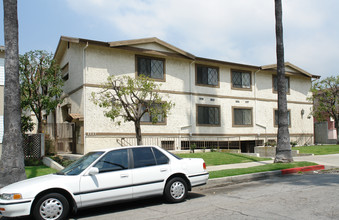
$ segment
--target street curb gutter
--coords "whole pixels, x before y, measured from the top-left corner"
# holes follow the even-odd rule
[[[294,168],[286,169],[281,170],[281,174],[286,175],[284,174],[289,174],[301,172],[306,172],[318,170],[322,170],[326,168],[325,167],[324,165],[317,165],[313,166],[310,166]]]
[[[220,187],[237,183],[248,182],[267,178],[276,176],[280,176],[288,174],[303,172],[307,172],[312,171],[326,169],[332,169],[333,167],[321,165],[314,165],[316,166],[311,166],[294,168],[279,170],[256,173],[241,175],[226,177],[219,178],[209,179],[206,185],[195,188],[199,191],[200,190],[201,190]]]
[[[195,189],[200,190],[218,187],[220,187],[237,183],[247,182],[256,180],[263,179],[275,176],[280,176],[281,174],[281,170],[276,170],[278,171],[271,171],[256,173],[240,175],[220,178],[209,179],[206,185],[195,188]]]

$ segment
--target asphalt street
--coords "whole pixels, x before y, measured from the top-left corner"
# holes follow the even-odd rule
[[[188,200],[183,203],[177,204],[167,204],[160,198],[137,201],[130,203],[121,204],[89,209],[80,211],[77,215],[72,217],[72,219],[90,220],[133,219],[148,220],[163,219],[167,220],[180,219],[200,219],[202,220],[231,219],[305,219],[309,220],[316,219],[339,219],[339,205],[337,201],[339,197],[339,174],[297,174],[295,175],[288,175],[262,180],[231,185],[199,191],[194,191],[189,194]]]

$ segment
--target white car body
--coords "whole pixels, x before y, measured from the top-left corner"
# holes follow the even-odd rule
[[[60,175],[52,174],[25,180],[12,184],[0,189],[0,216],[12,217],[30,215],[38,199],[48,193],[58,193],[63,195],[68,201],[70,205],[70,210],[75,211],[80,208],[122,200],[135,199],[147,196],[155,196],[165,194],[166,183],[175,177],[178,177],[186,181],[188,192],[193,187],[206,184],[209,176],[204,162],[201,158],[182,159],[178,159],[170,153],[156,146],[141,146],[144,148],[151,148],[156,161],[158,161],[155,151],[159,151],[168,158],[167,164],[159,164],[136,168],[131,165],[131,158],[129,155],[129,167],[121,170],[117,170],[100,173],[90,173],[100,169],[94,168],[107,153],[120,149],[127,149],[128,153],[139,147],[127,147],[103,150],[98,152],[104,152],[100,156],[78,175]],[[5,199],[1,196],[8,194],[21,194],[21,199],[9,200]],[[137,162],[133,161],[133,165]]]

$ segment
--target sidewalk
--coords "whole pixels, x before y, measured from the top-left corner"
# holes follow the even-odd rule
[[[339,154],[330,154],[332,155],[327,155],[307,156],[293,157],[294,161],[305,161],[317,163],[317,164],[326,166],[327,167],[339,167]],[[228,169],[245,168],[262,165],[271,164],[273,163],[273,160],[269,160],[265,161],[251,162],[245,163],[241,163],[224,165],[212,166],[207,166],[207,172],[214,171]]]

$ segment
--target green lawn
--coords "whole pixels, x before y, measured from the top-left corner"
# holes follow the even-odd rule
[[[220,152],[208,152],[204,153],[198,153],[180,154],[176,154],[180,157],[185,158],[203,158],[207,166],[221,165],[226,164],[242,163],[249,162],[253,162],[257,161],[270,160],[269,158],[261,158],[249,156],[241,154],[230,153]]]
[[[293,150],[299,150],[299,153],[306,153],[318,155],[336,154],[339,154],[339,145],[317,145],[315,146],[309,146],[293,147]]]
[[[26,174],[27,178],[31,178],[48,174],[54,173],[58,172],[56,170],[46,166],[42,165],[40,166],[26,166],[25,169]]]
[[[183,158],[203,158],[205,161],[207,166],[211,166],[218,165],[239,163],[252,162],[256,161],[271,160],[268,158],[261,158],[248,156],[240,154],[229,153],[223,152],[208,152],[204,153],[198,153],[176,154]],[[246,174],[284,169],[296,167],[301,167],[305,166],[316,165],[315,163],[305,162],[293,162],[295,163],[281,164],[272,164],[262,165],[254,167],[237,169],[231,169],[218,171],[214,171],[210,172],[210,178],[214,178],[230,176]],[[299,150],[300,153],[312,153],[316,155],[339,154],[339,145],[319,145],[315,146],[310,146],[294,147],[293,150]],[[29,178],[44,175],[57,172],[57,171],[46,166],[27,166],[25,167],[27,178]]]
[[[217,171],[213,171],[209,172],[210,176],[210,179],[223,177],[240,175],[254,173],[278,170],[291,168],[308,166],[317,165],[316,163],[308,162],[295,162],[291,163],[285,163],[287,164],[281,163],[263,165],[247,168],[230,169]]]

